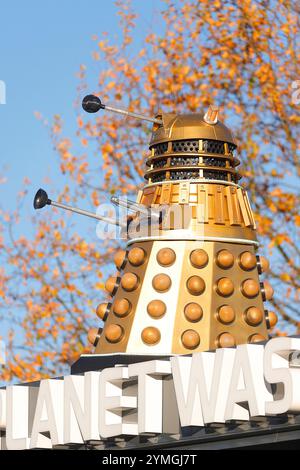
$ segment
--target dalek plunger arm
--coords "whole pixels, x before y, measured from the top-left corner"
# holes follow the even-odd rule
[[[105,222],[109,224],[125,227],[128,225],[119,221],[113,218],[98,215],[88,211],[77,208],[61,203],[59,203],[48,198],[48,195],[46,191],[40,188],[35,195],[33,203],[34,209],[40,209],[46,206],[46,205],[50,205],[82,215],[95,219]]]

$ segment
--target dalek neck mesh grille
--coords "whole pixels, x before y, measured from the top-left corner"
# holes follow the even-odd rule
[[[153,168],[163,168],[167,163],[167,159],[159,159],[161,160],[154,161],[153,164]]]
[[[183,140],[175,141],[171,142],[170,152],[175,153],[196,153],[200,152],[218,154],[225,155],[225,142],[218,141],[205,139],[205,140],[195,140]],[[160,143],[151,147],[154,151],[154,156],[162,155],[168,151],[168,142],[163,142],[165,143]],[[233,153],[236,147],[233,143],[227,143],[229,153]]]
[[[200,162],[199,157],[193,157],[182,156],[178,157],[173,157],[170,161],[170,167],[183,166],[203,166],[201,165],[208,166],[221,167],[225,168],[227,160],[213,157],[202,157],[202,159]],[[154,169],[163,168],[168,166],[168,158],[162,158],[158,160],[154,160],[152,164]]]
[[[145,175],[146,179],[153,183],[170,180],[174,181],[179,180],[202,179],[221,180],[235,182],[239,181],[239,175],[233,169],[237,161],[232,154],[236,147],[234,144],[213,140],[200,140],[195,139],[191,140],[182,140],[162,143],[152,146],[152,156],[148,159],[147,164],[150,168]],[[211,170],[207,167],[212,167]]]
[[[160,155],[166,153],[168,149],[168,143],[161,143],[155,146],[154,147],[154,155]]]
[[[172,142],[172,151],[176,153],[187,152],[193,153],[194,152],[198,152],[199,148],[199,140],[183,140],[181,141],[176,141]]]
[[[211,140],[203,140],[202,142],[203,147],[202,149],[203,151],[208,153],[225,154],[225,149],[224,142],[215,141]]]
[[[204,157],[203,159],[203,163],[208,166],[215,166],[222,167],[226,167],[226,160],[222,159],[220,159],[212,157]]]
[[[173,166],[182,166],[186,165],[193,166],[198,166],[199,162],[199,157],[173,157],[171,160],[170,165]]]
[[[228,173],[224,171],[220,172],[221,171],[211,171],[203,170],[203,177],[198,170],[194,171],[190,170],[171,171],[168,179],[165,173],[161,173],[153,174],[151,178],[152,182],[155,183],[170,180],[174,181],[179,180],[203,179],[218,180],[228,181]]]

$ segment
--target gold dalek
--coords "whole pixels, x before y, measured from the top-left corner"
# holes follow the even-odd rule
[[[211,105],[206,113],[183,114],[163,113],[152,119],[102,104],[98,97],[89,94],[83,101],[83,108],[88,112],[96,112],[101,108],[148,120],[154,124],[150,145],[150,154],[146,162],[147,169],[145,174],[146,186],[139,192],[135,203],[112,197],[113,204],[128,206],[136,215],[128,217],[126,227],[122,229],[127,234],[127,248],[116,253],[115,259],[118,275],[108,279],[105,286],[112,298],[110,302],[100,304],[95,311],[105,326],[90,329],[88,339],[95,347],[95,354],[111,354],[118,353],[159,356],[177,354],[186,354],[268,340],[268,332],[277,322],[276,314],[264,309],[264,301],[272,299],[273,289],[267,282],[261,282],[259,276],[268,269],[268,261],[255,253],[258,247],[255,223],[247,193],[238,183],[240,176],[236,168],[240,162],[234,155],[237,146],[231,131],[218,120],[218,108]],[[49,204],[75,211],[79,210],[50,201],[44,190],[39,190],[35,199],[35,209]],[[107,222],[122,224],[105,218]],[[80,211],[90,216],[96,215]]]

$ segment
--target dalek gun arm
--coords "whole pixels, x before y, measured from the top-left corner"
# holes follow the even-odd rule
[[[54,201],[48,198],[46,191],[40,188],[37,192],[34,198],[34,202],[33,203],[34,209],[41,209],[47,205],[50,205],[88,217],[105,222],[109,224],[119,226],[123,228],[127,228],[127,224],[115,218],[108,217],[97,215],[92,212],[78,208]]]
[[[122,207],[126,209],[133,214],[137,216],[144,216],[151,219],[153,223],[161,222],[162,218],[162,210],[155,208],[151,207],[144,206],[146,205],[136,203],[126,198],[122,198],[117,196],[112,196],[111,201],[115,206]]]

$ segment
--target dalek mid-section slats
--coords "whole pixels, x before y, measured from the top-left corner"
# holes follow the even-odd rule
[[[239,186],[211,183],[200,183],[180,182],[178,183],[168,183],[154,186],[146,187],[139,197],[137,202],[147,206],[179,204],[188,204],[193,207],[201,205],[203,209],[203,219],[204,223],[211,223],[219,225],[244,226],[254,229],[256,228],[253,215],[247,194],[245,190]]]

